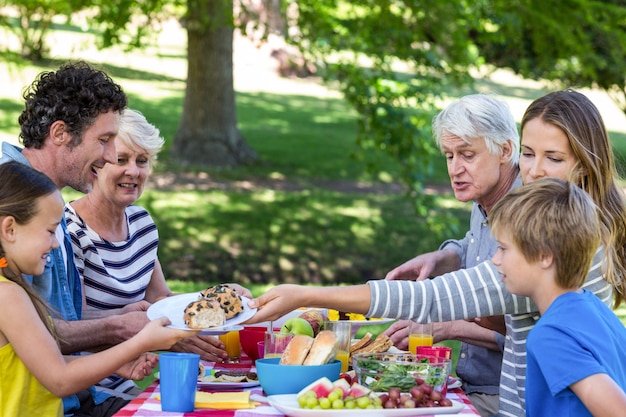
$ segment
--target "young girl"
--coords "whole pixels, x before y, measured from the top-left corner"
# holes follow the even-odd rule
[[[158,356],[144,352],[160,349],[167,349],[179,340],[195,334],[195,332],[165,328],[170,322],[166,317],[150,323],[134,337],[110,349],[88,356],[63,356],[60,352],[46,305],[25,281],[21,274],[37,275],[43,272],[49,251],[59,245],[54,233],[62,218],[64,204],[61,194],[53,182],[43,174],[25,165],[15,162],[8,162],[0,166],[0,273],[0,365],[0,416],[30,415],[47,416],[63,416],[61,397],[76,393],[96,383],[103,378],[122,369],[135,380],[150,374],[157,362]]]

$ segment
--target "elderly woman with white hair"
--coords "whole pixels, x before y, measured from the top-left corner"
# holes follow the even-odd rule
[[[147,209],[133,204],[141,197],[147,179],[164,142],[159,130],[138,111],[126,109],[120,117],[120,128],[116,140],[117,164],[107,164],[97,172],[98,176],[91,191],[81,198],[66,204],[65,212],[68,230],[72,238],[75,260],[83,282],[85,298],[83,309],[83,318],[88,319],[119,314],[131,311],[145,311],[152,302],[173,295],[166,282],[157,254],[159,239],[157,228]],[[204,360],[220,362],[227,357],[223,343],[211,336],[196,336],[181,340],[172,350],[199,353]],[[231,283],[241,295],[251,297],[249,290]],[[137,323],[138,329],[127,329],[130,333],[143,327],[148,321],[147,315],[145,321]]]

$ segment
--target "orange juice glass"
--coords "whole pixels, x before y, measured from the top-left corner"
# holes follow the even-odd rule
[[[418,323],[412,322],[410,326],[409,335],[409,353],[415,353],[418,346],[433,346],[433,336],[432,323]]]
[[[336,359],[341,361],[342,365],[341,366],[341,371],[339,372],[347,372],[349,367],[349,356],[350,358],[349,352],[348,352],[344,350],[340,350],[336,355]]]
[[[224,343],[226,351],[228,355],[226,362],[229,363],[238,363],[240,359],[241,355],[241,348],[240,344],[239,331],[232,331],[219,335],[219,339]]]

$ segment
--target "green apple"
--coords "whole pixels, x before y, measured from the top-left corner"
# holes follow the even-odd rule
[[[285,322],[281,328],[281,332],[290,333],[298,335],[306,335],[312,337],[314,337],[313,329],[310,323],[306,320],[302,318],[298,317],[294,317],[289,319]]]

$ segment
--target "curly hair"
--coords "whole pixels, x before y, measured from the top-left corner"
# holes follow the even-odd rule
[[[76,146],[81,143],[83,133],[93,124],[99,115],[111,111],[122,113],[128,104],[128,99],[121,87],[117,84],[104,72],[95,68],[83,61],[66,63],[56,71],[45,71],[39,74],[33,83],[24,90],[25,107],[18,120],[21,127],[20,138],[24,147],[40,149],[49,133],[50,128],[53,123],[60,120],[65,122],[67,131],[72,135],[71,145]]]

